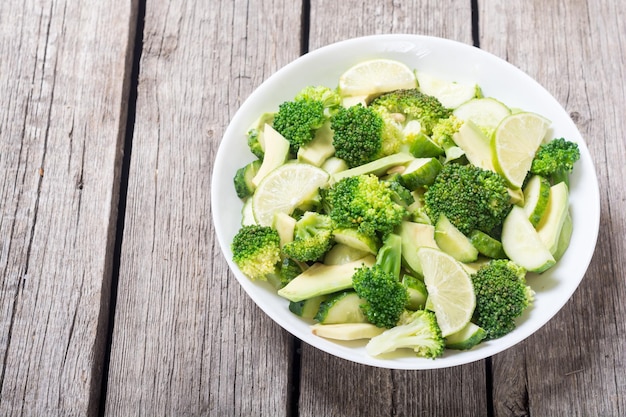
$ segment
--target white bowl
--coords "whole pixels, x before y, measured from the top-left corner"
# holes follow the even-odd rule
[[[599,193],[595,171],[588,149],[581,135],[565,110],[543,87],[519,69],[499,58],[475,47],[445,39],[414,35],[380,35],[353,39],[332,44],[313,51],[295,60],[271,76],[251,94],[234,116],[225,133],[216,156],[212,180],[212,211],[216,234],[223,253],[239,283],[260,308],[277,323],[299,339],[330,354],[359,363],[378,367],[400,369],[428,369],[449,367],[468,363],[488,357],[515,345],[535,332],[556,314],[569,299],[579,285],[592,258],[598,234],[600,212]],[[231,240],[240,227],[242,202],[236,196],[233,186],[233,178],[237,169],[253,159],[246,142],[246,130],[262,112],[277,110],[279,104],[292,98],[302,88],[309,85],[336,86],[341,73],[354,64],[370,58],[387,58],[399,60],[420,71],[436,74],[442,78],[460,82],[474,82],[481,86],[485,96],[495,97],[509,106],[539,113],[552,121],[553,137],[564,137],[579,144],[581,156],[571,177],[570,198],[574,229],[569,249],[556,266],[540,276],[529,275],[528,282],[537,293],[534,305],[520,318],[516,329],[502,338],[485,342],[468,351],[447,350],[444,356],[434,360],[415,357],[409,349],[384,359],[370,357],[364,349],[365,341],[337,342],[317,337],[310,332],[310,323],[289,312],[287,300],[283,299],[267,284],[252,281],[243,275],[232,261]]]

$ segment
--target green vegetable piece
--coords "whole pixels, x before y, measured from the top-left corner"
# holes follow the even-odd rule
[[[479,230],[474,230],[469,237],[471,244],[477,249],[479,253],[493,259],[499,259],[506,258],[506,255],[503,249],[502,244],[500,241]]]
[[[244,274],[253,280],[267,280],[268,275],[275,273],[277,266],[281,259],[280,255],[279,236],[276,230],[270,227],[254,225],[243,226],[234,237],[231,246],[233,256],[233,260]]]
[[[467,326],[458,332],[447,336],[445,344],[447,349],[464,350],[469,350],[478,344],[486,338],[487,334],[485,330],[470,321]]]
[[[516,326],[515,320],[532,304],[534,296],[532,289],[527,285],[525,280],[526,270],[512,261],[502,259],[491,261],[471,276],[475,290],[476,300],[473,322],[486,331],[486,339],[493,339],[501,337],[511,332]]]
[[[363,323],[367,321],[360,306],[366,302],[358,296],[355,291],[349,290],[332,295],[320,304],[319,309],[314,319],[323,324],[352,323]]]
[[[253,179],[256,175],[260,167],[262,162],[259,160],[255,160],[238,169],[233,180],[235,189],[238,197],[242,199],[251,196],[256,188],[255,184],[253,183]]]
[[[311,327],[312,333],[318,336],[331,339],[349,341],[349,340],[370,339],[382,333],[385,330],[369,323],[351,323],[329,324],[323,324],[317,323]]]
[[[501,225],[511,207],[510,197],[507,185],[503,177],[492,171],[482,169],[472,165],[462,165],[454,163],[444,164],[443,168],[433,183],[424,194],[424,200],[426,211],[430,219],[438,219],[441,214],[445,215],[454,226],[467,235],[474,230],[480,230],[489,234],[493,229]]]
[[[366,346],[366,351],[373,356],[377,356],[405,348],[412,349],[417,356],[435,359],[443,354],[445,346],[445,340],[437,323],[436,317],[433,312],[425,310],[419,310],[417,311],[403,314],[397,326],[387,330],[378,336],[371,339]]]
[[[344,178],[332,186],[325,194],[324,203],[328,208],[328,213],[338,228],[355,228],[361,233],[373,237],[379,234],[383,236],[393,231],[395,227],[399,224],[407,213],[406,208],[394,201],[395,193],[389,188],[389,184],[379,180],[375,175],[361,175],[357,176]]]
[[[379,112],[372,108],[356,105],[351,107],[340,109],[331,119],[331,127],[333,131],[333,144],[336,156],[345,160],[349,167],[353,168],[391,154],[398,153],[404,140],[400,126],[393,121],[387,114]]]
[[[357,269],[352,278],[354,289],[358,295],[367,301],[361,307],[369,322],[377,326],[390,328],[396,325],[408,301],[408,293],[405,286],[401,284],[399,275],[401,267],[401,239],[399,235],[389,234],[377,255],[375,265]]]
[[[409,296],[409,300],[407,304],[407,309],[415,311],[415,310],[424,309],[428,294],[424,282],[420,279],[410,275],[404,275],[402,282],[407,289]]]
[[[320,304],[328,297],[324,295],[323,295],[296,302],[290,301],[289,306],[289,310],[296,315],[301,317],[305,319],[313,319],[319,310]]]
[[[536,230],[541,240],[546,246],[552,255],[556,253],[558,248],[561,231],[565,220],[569,212],[569,196],[568,187],[565,182],[560,182],[550,187],[550,195],[546,212],[537,226]]]
[[[537,175],[533,175],[528,181],[523,191],[524,199],[524,203],[523,208],[531,223],[536,228],[547,210],[550,194],[550,183],[547,178]]]
[[[329,294],[343,290],[348,289],[352,287],[352,277],[356,269],[365,266],[369,266],[375,264],[375,259],[372,255],[350,263],[338,265],[325,265],[321,263],[316,263],[291,281],[284,287],[278,290],[278,295],[291,301],[296,302],[322,295]]]
[[[441,146],[434,142],[431,138],[421,132],[420,134],[416,136],[412,143],[410,147],[410,153],[414,156],[418,158],[438,157],[444,155],[444,150]]]
[[[376,236],[367,235],[358,231],[357,229],[343,228],[341,229],[335,229],[333,232],[335,242],[339,243],[358,251],[375,255],[382,244]]]
[[[466,236],[448,220],[446,216],[441,214],[435,226],[434,238],[439,248],[461,262],[472,262],[476,260],[478,256],[478,251],[467,236]]]
[[[411,162],[406,168],[401,175],[402,181],[408,189],[413,190],[424,186],[431,185],[443,167],[437,158],[420,158]]]
[[[563,181],[569,186],[569,175],[572,171],[576,162],[580,159],[580,151],[576,143],[568,141],[563,138],[558,138],[541,145],[538,150],[532,162],[530,172],[534,174],[541,175],[550,179],[552,184],[556,184]]]

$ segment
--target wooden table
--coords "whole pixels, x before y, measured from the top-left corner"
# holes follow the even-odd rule
[[[623,2],[583,0],[472,1],[242,0],[178,1],[3,0],[0,11],[0,415],[223,416],[626,416],[626,288],[625,243],[626,7]],[[265,316],[244,293],[228,269],[213,233],[210,203],[212,163],[225,128],[243,100],[268,76],[303,53],[349,37],[383,33],[413,33],[445,37],[477,46],[515,64],[546,87],[568,111],[588,143],[600,182],[602,223],[595,255],[578,291],[552,321],[520,345],[481,362],[437,371],[394,371],[363,366],[329,356],[295,339]]]

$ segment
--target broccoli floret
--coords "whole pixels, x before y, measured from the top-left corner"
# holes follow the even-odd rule
[[[385,353],[392,352],[400,348],[409,348],[414,350],[417,356],[435,359],[443,354],[445,346],[445,340],[442,336],[441,330],[438,324],[434,313],[426,310],[418,310],[414,312],[405,312],[402,316],[397,326],[386,331],[370,340],[366,346],[366,350],[370,355],[375,356]]]
[[[274,129],[280,133],[290,144],[290,151],[295,155],[301,146],[308,144],[315,137],[315,131],[323,125],[326,119],[324,112],[324,106],[322,102],[310,100],[295,100],[293,101],[286,101],[279,105],[279,109],[274,118],[273,125]]]
[[[324,108],[324,113],[327,118],[337,112],[341,107],[342,100],[340,95],[335,91],[325,86],[307,86],[296,95],[294,99],[296,101],[304,100],[305,101],[314,101],[321,102]]]
[[[580,158],[580,152],[577,144],[573,142],[568,141],[563,138],[558,138],[541,145],[536,154],[531,166],[530,173],[540,175],[551,180],[553,185],[564,180],[568,185],[568,178],[573,169],[574,165]]]
[[[274,115],[273,122],[273,127],[283,136],[289,141],[291,154],[296,155],[300,147],[308,144],[314,139],[316,131],[321,128],[324,124],[341,106],[341,98],[339,94],[327,87],[321,86],[307,86],[298,93],[292,101],[287,101],[280,104],[278,112]]]
[[[247,225],[242,227],[234,237],[231,246],[234,261],[245,275],[254,280],[266,280],[269,275],[276,272],[277,263],[281,262],[280,241],[278,232],[271,227],[255,225]]]
[[[347,108],[342,108],[330,119],[333,132],[333,144],[336,156],[344,160],[350,168],[356,167],[399,151],[404,138],[399,126],[386,116],[370,108],[360,104]]]
[[[393,231],[407,213],[406,209],[401,205],[395,202],[396,194],[385,181],[380,181],[376,175],[360,175],[343,178],[332,187],[323,193],[323,203],[327,208],[327,212],[338,228],[356,228],[360,232],[366,235],[373,236],[379,235],[383,236]]]
[[[333,228],[332,220],[329,216],[315,212],[305,212],[300,219],[296,222],[294,232],[294,241],[287,243],[283,246],[283,252],[289,257],[297,261],[306,262],[315,261],[319,259],[332,247],[333,241],[333,236],[332,232]]]
[[[401,256],[401,239],[399,235],[389,234],[377,255],[375,264],[370,267],[362,267],[356,270],[352,278],[353,288],[359,296],[367,302],[360,306],[368,321],[379,327],[391,328],[396,325],[408,302],[408,293],[406,287],[400,282]]]
[[[384,108],[387,112],[395,114],[401,114],[406,118],[406,122],[413,120],[419,121],[423,132],[428,135],[432,134],[434,126],[441,120],[451,116],[452,110],[445,108],[436,97],[424,94],[416,89],[406,89],[404,90],[398,90],[386,93],[373,100],[370,105],[373,109]]]
[[[463,233],[468,236],[474,229],[489,233],[502,224],[511,207],[510,197],[504,178],[492,171],[482,169],[473,165],[464,165],[452,163],[445,165],[433,183],[424,194],[424,201],[427,215],[431,219],[438,219],[442,213]]]
[[[454,115],[451,115],[444,119],[440,119],[438,123],[434,125],[431,138],[434,142],[445,150],[456,145],[453,139],[453,135],[459,131],[464,122],[464,121],[458,118]]]
[[[507,259],[496,259],[491,261],[479,269],[476,273],[471,276],[476,296],[476,305],[472,321],[486,331],[488,340],[501,337],[514,330],[516,318],[522,315],[523,311],[532,304],[534,293],[530,287],[526,285],[525,270],[513,262]]]

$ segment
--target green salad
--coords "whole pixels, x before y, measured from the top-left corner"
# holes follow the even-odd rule
[[[410,68],[398,60],[372,59],[345,69],[336,86],[307,85],[292,98],[260,115],[245,135],[253,160],[238,169],[232,183],[243,204],[241,227],[231,243],[234,262],[249,279],[269,281],[289,304],[289,312],[310,323],[313,334],[332,340],[365,340],[368,354],[379,357],[399,349],[412,349],[417,356],[436,359],[448,349],[469,350],[486,340],[497,339],[513,331],[524,311],[532,307],[534,292],[525,279],[528,273],[540,274],[557,264],[569,245],[573,226],[569,208],[569,176],[581,154],[576,143],[548,136],[551,122],[540,114],[510,107],[493,97],[485,97],[479,85],[453,82]]]

